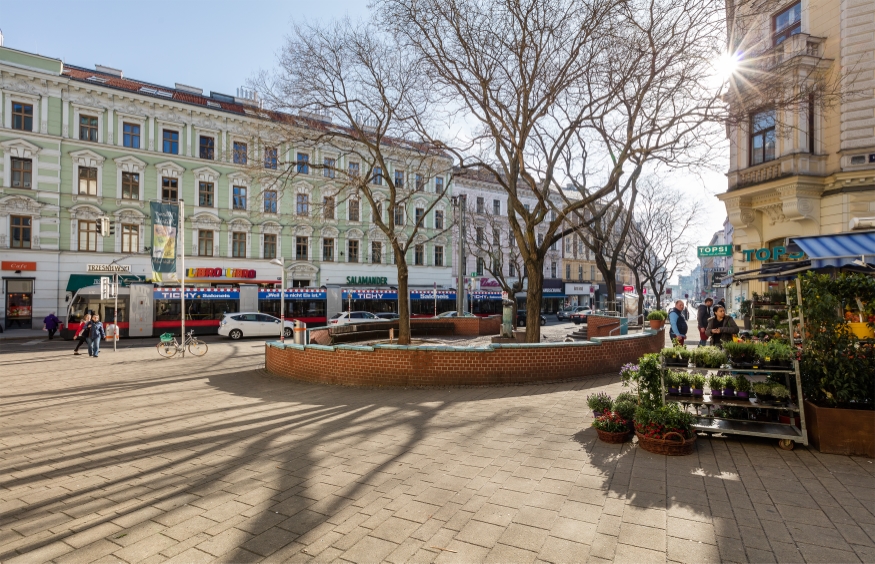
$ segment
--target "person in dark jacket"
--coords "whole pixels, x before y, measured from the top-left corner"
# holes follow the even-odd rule
[[[725,307],[717,305],[715,309],[715,316],[709,319],[706,334],[710,336],[712,345],[717,346],[722,348],[723,343],[733,341],[733,335],[739,333],[739,328],[733,319],[726,314]]]
[[[700,337],[699,346],[705,346],[708,337],[705,332],[708,325],[708,320],[712,317],[711,312],[711,307],[713,303],[713,299],[709,297],[701,304],[697,307],[697,323]]]
[[[91,339],[89,351],[90,355],[96,358],[99,354],[100,342],[101,338],[105,338],[106,334],[103,325],[99,320],[99,315],[94,314],[91,321],[90,338]]]
[[[75,337],[78,341],[76,346],[74,349],[74,355],[79,355],[78,351],[80,347],[88,341],[90,332],[91,314],[86,312]],[[88,344],[89,356],[91,355],[90,350],[90,341]]]
[[[683,300],[677,300],[673,309],[669,311],[670,333],[670,338],[678,340],[679,344],[683,346],[688,328],[688,326],[683,314],[684,304]]]
[[[44,320],[44,329],[48,332],[49,340],[52,340],[60,324],[60,320],[56,316],[54,312],[51,312]]]

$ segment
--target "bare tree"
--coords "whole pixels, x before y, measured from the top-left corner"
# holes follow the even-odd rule
[[[385,26],[402,38],[419,57],[450,122],[456,119],[472,127],[466,143],[457,138],[443,143],[463,169],[475,168],[488,172],[508,195],[508,223],[528,276],[526,307],[532,313],[540,310],[545,259],[552,245],[570,232],[569,219],[578,216],[584,223],[597,219],[606,208],[597,202],[617,203],[647,160],[679,162],[694,142],[704,143],[705,126],[717,101],[716,93],[704,87],[705,70],[723,43],[722,8],[712,0],[590,0],[376,0],[376,7]],[[527,326],[527,342],[539,341],[539,328],[534,324]],[[519,197],[524,191],[536,197],[536,205],[527,209]],[[544,239],[538,242],[538,226],[543,227]],[[595,213],[582,213],[591,206]]]
[[[296,177],[311,170],[327,178],[327,196],[335,206],[339,200],[355,202],[362,217],[366,211],[360,203],[367,203],[374,229],[369,235],[372,250],[354,248],[348,261],[374,262],[393,261],[397,269],[399,297],[409,295],[408,252],[431,240],[449,231],[449,221],[428,227],[427,222],[449,189],[452,160],[422,134],[432,127],[429,112],[432,104],[418,55],[398,44],[393,34],[384,33],[371,22],[355,22],[345,19],[324,26],[297,24],[282,51],[277,72],[262,74],[253,84],[265,99],[265,130],[257,138],[266,139],[275,147],[310,147],[326,157],[320,162],[303,162],[296,156],[271,165],[283,170],[275,175],[282,189],[295,191]],[[399,344],[410,343],[409,303],[399,298]],[[311,219],[296,204],[296,211],[305,222]]]
[[[478,260],[482,260],[483,269],[497,281],[502,289],[511,297],[524,289],[526,278],[526,269],[519,252],[512,243],[514,238],[506,217],[492,213],[486,209],[478,210],[474,204],[469,202],[466,213],[470,219],[467,223],[468,228],[464,238],[468,253]]]

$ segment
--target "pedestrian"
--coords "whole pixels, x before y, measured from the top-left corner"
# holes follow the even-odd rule
[[[726,314],[724,306],[717,305],[715,308],[715,316],[710,319],[705,333],[710,336],[712,345],[722,348],[723,344],[727,342],[732,342],[734,334],[739,333],[739,328],[733,319]]]
[[[60,320],[56,316],[54,312],[51,312],[44,320],[44,328],[48,333],[49,340],[53,340],[54,335],[58,329],[60,324]]]
[[[90,333],[91,313],[86,313],[83,318],[83,320],[80,325],[74,338],[78,340],[76,347],[74,349],[74,355],[79,355],[78,350],[82,344],[87,343]],[[91,355],[90,348],[90,341],[88,344],[89,356]]]
[[[89,351],[90,355],[96,358],[99,354],[100,342],[101,338],[105,338],[106,334],[103,325],[99,320],[98,314],[94,314],[92,317],[90,335],[90,339],[91,339]]]
[[[675,303],[674,307],[669,311],[670,333],[670,338],[674,339],[676,338],[679,344],[683,347],[688,327],[686,320],[683,314],[684,306],[684,301],[679,299]]]
[[[713,303],[713,299],[709,297],[697,307],[697,323],[700,337],[699,346],[705,346],[707,340],[706,329],[708,325],[708,321],[712,316],[712,312],[711,307]]]

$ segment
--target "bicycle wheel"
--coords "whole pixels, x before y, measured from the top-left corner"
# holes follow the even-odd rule
[[[178,348],[176,342],[159,342],[156,346],[158,354],[166,358],[172,357],[178,352]]]
[[[197,356],[202,356],[207,353],[208,347],[206,343],[200,340],[192,339],[188,345],[188,350],[190,354]]]

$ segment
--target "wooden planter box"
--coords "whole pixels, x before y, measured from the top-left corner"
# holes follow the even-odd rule
[[[810,443],[821,452],[832,454],[862,456],[875,458],[875,411],[830,408],[820,407],[806,400],[804,404],[806,423]]]

